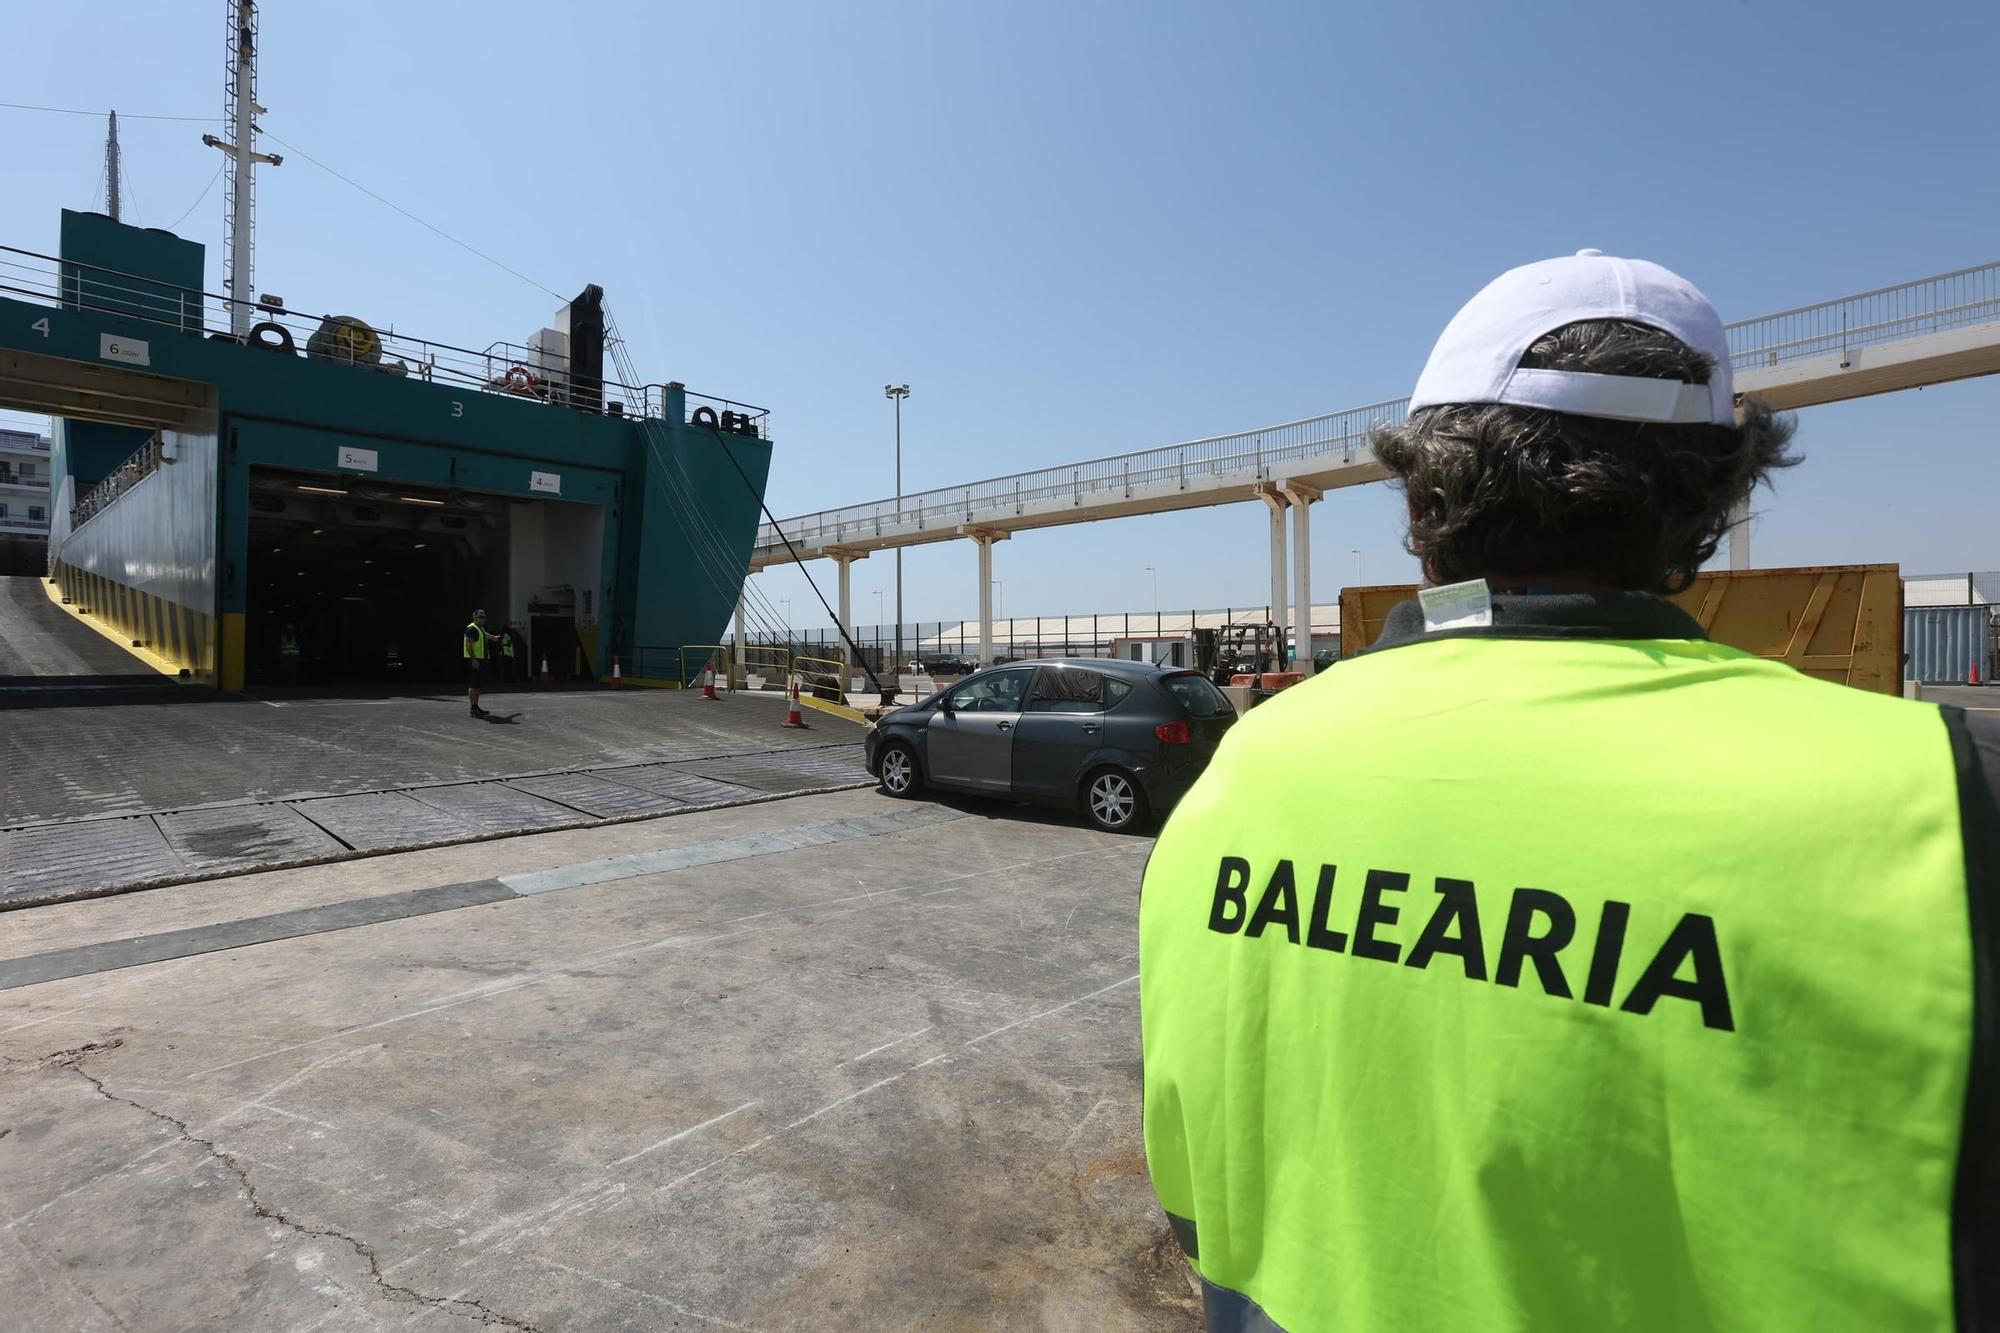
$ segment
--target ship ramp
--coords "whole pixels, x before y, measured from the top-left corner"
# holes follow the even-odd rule
[[[25,690],[86,687],[157,686],[167,683],[157,671],[51,599],[44,580],[34,576],[0,576],[0,689]]]

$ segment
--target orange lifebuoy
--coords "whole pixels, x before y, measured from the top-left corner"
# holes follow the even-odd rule
[[[525,366],[515,365],[508,369],[503,378],[503,391],[515,393],[532,393],[535,381],[531,372]]]

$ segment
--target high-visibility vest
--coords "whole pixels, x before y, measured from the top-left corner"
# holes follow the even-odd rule
[[[281,634],[279,648],[282,657],[298,657],[300,652],[299,646],[295,638],[288,634]]]
[[[1961,833],[1962,716],[1826,683],[1707,641],[1458,637],[1419,641],[1349,661],[1262,704],[1231,732],[1152,850],[1139,907],[1145,1146],[1154,1186],[1205,1288],[1211,1329],[1711,1331],[1949,1329],[1979,1275],[1987,1320],[1999,1309],[1991,991],[1975,1041],[1975,955],[1992,960],[1990,912],[1967,853],[1993,841],[1969,804]]]
[[[502,634],[500,639],[503,658],[512,659],[515,655],[515,646],[511,634]]]
[[[486,631],[475,622],[469,622],[463,642],[463,652],[465,657],[470,660],[483,662],[486,658]]]

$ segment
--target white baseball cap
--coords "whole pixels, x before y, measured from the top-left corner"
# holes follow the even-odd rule
[[[1724,326],[1709,301],[1696,287],[1670,270],[1647,261],[1607,256],[1596,248],[1511,269],[1488,284],[1453,317],[1434,347],[1409,404],[1410,411],[1441,405],[1494,403],[1539,408],[1589,417],[1638,422],[1735,424],[1733,380]],[[1711,358],[1715,366],[1705,386],[1662,379],[1519,367],[1520,359],[1537,339],[1566,325],[1589,320],[1624,320],[1664,331]]]

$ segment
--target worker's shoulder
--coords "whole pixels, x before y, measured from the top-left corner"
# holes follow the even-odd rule
[[[1852,739],[1942,736],[1936,707],[1811,677],[1783,663],[1713,644],[1661,641],[1652,659],[1657,667],[1634,680],[1626,663],[1607,664],[1625,671],[1605,675],[1605,683],[1631,687],[1579,691],[1576,663],[1565,669],[1567,677],[1545,687],[1522,660],[1501,660],[1482,670],[1463,660],[1432,671],[1407,672],[1394,653],[1373,654],[1338,664],[1270,698],[1242,718],[1231,734],[1238,751],[1268,747],[1285,750],[1400,731],[1413,723],[1443,723],[1474,732],[1473,717],[1504,715],[1526,704],[1543,705],[1558,697],[1593,709],[1622,698],[1635,721],[1671,712],[1697,731],[1723,729],[1743,740],[1760,735],[1777,738],[1804,732],[1838,732]],[[2000,733],[2000,714],[1975,714],[1985,735]]]

